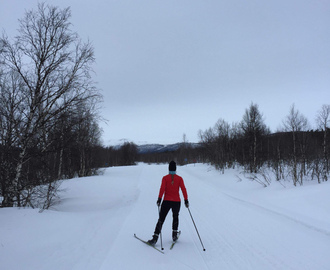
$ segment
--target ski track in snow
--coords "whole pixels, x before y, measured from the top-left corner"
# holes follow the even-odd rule
[[[312,269],[330,269],[330,261],[328,257],[328,249],[330,242],[330,230],[324,229],[324,225],[330,224],[329,215],[325,215],[322,225],[317,219],[302,216],[298,205],[303,201],[296,201],[297,205],[288,205],[287,210],[273,205],[267,201],[266,189],[254,188],[252,183],[236,183],[235,171],[228,171],[223,175],[205,165],[200,164],[184,166],[178,166],[178,174],[182,176],[187,188],[190,204],[190,209],[206,250],[203,249],[188,211],[182,203],[179,228],[182,232],[179,240],[170,251],[172,217],[170,212],[163,226],[162,237],[165,255],[160,253],[134,238],[134,234],[147,241],[152,236],[158,217],[158,210],[156,203],[162,176],[167,173],[167,165],[152,165],[140,164],[136,166],[110,168],[106,169],[104,175],[64,181],[63,186],[66,190],[62,195],[62,202],[52,210],[39,214],[35,209],[0,209],[0,253],[1,269],[21,270],[23,269],[46,270],[71,269],[83,270],[136,269],[209,270],[218,269],[270,270],[281,269],[303,270]],[[325,206],[330,204],[326,196],[319,198]],[[293,195],[304,190],[294,189]],[[280,200],[290,200],[281,194]],[[321,188],[330,188],[327,182]],[[160,249],[160,239],[156,245]],[[323,214],[330,208],[325,208]]]
[[[262,206],[244,200],[228,194],[219,187],[222,185],[214,185],[214,182],[206,180],[204,175],[194,175],[193,170],[187,170],[187,178],[197,182],[193,185],[199,185],[198,194],[207,194],[207,196],[198,206],[198,212],[201,220],[208,220],[212,217],[211,212],[216,217],[214,222],[203,222],[204,230],[209,233],[206,240],[214,251],[206,254],[210,268],[215,269],[220,266],[224,269],[330,269],[330,261],[326,257],[325,251],[330,240],[328,231],[323,230],[299,220],[290,217],[285,214],[274,211]],[[304,250],[312,249],[311,244],[314,244],[316,251],[320,249],[319,244],[322,244],[325,249],[321,250],[319,255],[319,259],[313,259],[314,255]],[[314,240],[314,236],[320,238],[320,242]],[[220,257],[209,256],[219,253]],[[207,204],[209,209],[205,211]],[[305,241],[309,238],[311,242]],[[297,260],[293,263],[290,261]],[[220,177],[218,181],[222,181]],[[307,239],[302,241],[299,239]],[[200,201],[204,198],[199,198]]]

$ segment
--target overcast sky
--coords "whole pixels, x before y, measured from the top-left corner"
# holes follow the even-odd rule
[[[174,143],[182,141],[184,133],[190,142],[198,142],[198,131],[212,127],[220,117],[229,123],[241,121],[244,113],[251,103],[258,104],[266,124],[273,132],[281,125],[283,120],[288,114],[292,103],[309,120],[312,128],[316,128],[315,117],[323,104],[330,104],[330,0],[324,0],[131,0],[50,0],[44,2],[61,7],[71,6],[73,30],[77,32],[83,40],[90,39],[95,49],[96,63],[95,68],[95,80],[104,97],[101,114],[109,122],[100,124],[104,131],[103,138],[104,145],[112,145],[123,139],[139,144],[150,143]],[[6,32],[8,36],[13,37],[17,34],[18,19],[23,17],[25,11],[37,7],[38,0],[0,0],[0,28]]]

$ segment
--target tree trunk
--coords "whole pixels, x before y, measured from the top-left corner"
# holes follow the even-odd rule
[[[328,176],[329,170],[328,162],[327,149],[327,145],[326,141],[327,135],[327,127],[325,126],[324,134],[323,147],[323,164],[322,173],[323,181],[327,181],[328,179],[327,174]]]

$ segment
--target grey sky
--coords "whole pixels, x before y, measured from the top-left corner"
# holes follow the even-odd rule
[[[220,117],[230,123],[241,121],[246,108],[253,102],[258,104],[267,125],[274,131],[280,126],[292,104],[310,120],[311,128],[315,128],[315,117],[322,104],[330,104],[330,0],[225,0],[168,0],[164,1],[152,0],[104,0],[100,1],[72,0],[50,0],[45,2],[62,7],[71,6],[73,29],[85,40],[89,39],[94,45],[96,57],[95,78],[104,96],[102,116],[109,120],[108,124],[100,124],[104,130],[104,144],[115,144],[122,138],[139,144],[146,143],[173,143],[181,141],[184,133],[189,141],[198,142],[198,130],[212,127]],[[36,8],[37,0],[0,0],[0,26],[11,37],[17,34],[18,19],[22,18],[25,9]]]

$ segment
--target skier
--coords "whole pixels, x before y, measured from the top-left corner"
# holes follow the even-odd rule
[[[153,246],[156,244],[164,222],[167,215],[170,209],[172,209],[173,217],[172,230],[173,228],[172,237],[173,241],[177,240],[178,236],[179,214],[181,203],[179,192],[180,187],[185,201],[185,205],[188,209],[189,204],[187,192],[182,177],[176,174],[176,164],[173,160],[169,164],[169,174],[163,177],[161,185],[157,202],[158,208],[161,205],[158,221],[155,228],[154,234],[151,240],[148,241],[149,244]],[[164,194],[164,199],[162,205],[161,201]]]

